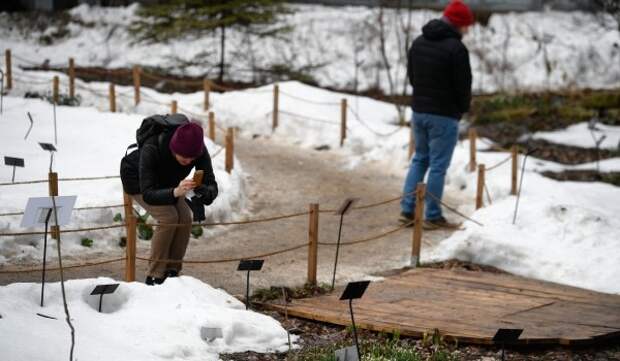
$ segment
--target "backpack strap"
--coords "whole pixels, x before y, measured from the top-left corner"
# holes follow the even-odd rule
[[[136,143],[132,143],[134,144],[129,145],[126,150],[125,156],[127,156],[128,153],[130,149],[137,148],[138,148],[138,144]]]

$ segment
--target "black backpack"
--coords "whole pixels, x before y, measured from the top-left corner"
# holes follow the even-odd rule
[[[179,126],[190,122],[186,116],[182,114],[168,114],[166,115],[154,115],[144,119],[136,132],[136,143],[131,144],[127,149],[126,155],[129,149],[136,148],[137,146],[138,150],[147,140],[153,136],[159,135],[173,130]]]
[[[147,140],[155,136],[159,137],[158,142],[159,144],[163,135],[175,129],[179,126],[183,124],[189,123],[189,119],[183,114],[174,114],[170,115],[154,115],[144,119],[136,132],[136,143],[130,145],[127,149],[125,155],[121,161],[120,174],[124,190],[129,194],[138,194],[140,191],[138,182],[139,176],[139,169],[140,149]],[[131,148],[137,148],[134,152],[128,153]]]

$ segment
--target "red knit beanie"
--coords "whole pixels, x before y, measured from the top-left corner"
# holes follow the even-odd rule
[[[187,158],[195,158],[201,155],[204,150],[204,135],[202,127],[199,124],[190,122],[179,126],[175,131],[170,141],[169,146],[170,150],[174,153]]]
[[[443,12],[444,17],[448,19],[452,25],[458,27],[471,26],[474,22],[474,16],[470,8],[466,4],[459,0],[454,0],[447,5]]]

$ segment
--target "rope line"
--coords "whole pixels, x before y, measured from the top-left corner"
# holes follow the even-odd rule
[[[389,235],[397,232],[408,227],[414,223],[414,220],[404,224],[398,227],[380,234],[373,236],[353,241],[345,242],[340,242],[340,246],[346,246],[358,244],[368,242],[379,239],[383,238]],[[335,246],[339,243],[335,242],[318,242],[319,245],[330,246]]]
[[[480,226],[484,226],[483,224],[467,216],[448,205],[431,193],[430,192],[426,192],[427,196],[428,195],[435,200],[454,213],[462,217],[463,218],[468,220]]]
[[[362,120],[358,113],[351,108],[352,107],[347,106],[348,111],[352,114],[353,114],[354,118],[355,119],[372,133],[378,136],[383,137],[389,137],[395,134],[401,130],[401,127],[397,127],[395,130],[388,133],[382,133],[375,130],[370,127],[366,122]]]
[[[123,204],[118,204],[114,205],[97,206],[83,207],[75,208],[73,209],[77,211],[86,210],[107,209],[124,207],[124,205]],[[0,213],[0,217],[5,216],[11,216],[22,215],[25,213],[23,212],[15,212],[11,213]]]
[[[287,97],[294,99],[311,104],[319,105],[334,106],[339,106],[341,102],[324,102],[311,100],[300,97],[289,93],[279,89],[279,93]]]
[[[509,155],[507,158],[490,167],[486,168],[485,171],[488,172],[493,170],[497,168],[511,160],[512,156],[513,155]]]
[[[306,119],[312,121],[321,122],[327,124],[340,126],[340,123],[335,121],[318,118],[311,117],[283,110],[279,110],[279,113],[290,116],[294,117],[298,117],[304,119]]]
[[[100,176],[96,177],[85,177],[63,178],[59,178],[58,181],[90,181],[95,180],[116,179],[121,177],[119,176]],[[48,183],[48,180],[30,180],[32,181],[12,182],[0,183],[0,186],[21,185],[33,184],[42,183]]]
[[[236,262],[244,260],[259,258],[264,258],[285,253],[293,251],[299,249],[303,248],[308,247],[308,243],[304,243],[299,245],[266,253],[256,255],[252,256],[241,257],[210,260],[183,260],[182,263],[186,264],[212,264],[221,263]],[[137,260],[152,262],[180,263],[180,260],[164,259],[155,259],[143,257],[136,257]]]
[[[122,258],[118,258],[101,261],[98,262],[84,263],[74,265],[64,266],[63,264],[63,269],[81,268],[112,263],[119,262],[127,259],[123,256]],[[40,268],[32,268],[30,269],[18,269],[0,270],[0,274],[8,274],[23,273],[40,272],[44,269]],[[60,270],[60,267],[52,268],[47,268],[46,266],[46,271],[56,271]]]

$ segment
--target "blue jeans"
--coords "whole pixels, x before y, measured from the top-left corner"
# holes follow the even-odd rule
[[[404,184],[404,196],[401,202],[401,208],[402,212],[413,214],[415,207],[415,190],[418,183],[423,181],[428,170],[427,192],[435,195],[438,199],[442,198],[446,172],[450,164],[458,136],[458,119],[449,117],[425,113],[419,113],[413,112],[411,123],[415,138],[415,153]],[[428,195],[425,196],[425,215],[427,220],[435,220],[442,217],[441,204]]]

